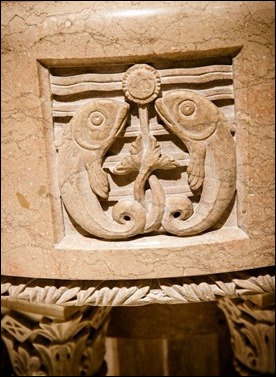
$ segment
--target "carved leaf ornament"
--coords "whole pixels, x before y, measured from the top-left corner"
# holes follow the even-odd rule
[[[116,142],[118,135],[124,130],[129,114],[130,104],[113,99],[101,98],[94,99],[78,109],[65,129],[58,144],[58,162],[60,191],[64,205],[74,221],[89,233],[97,237],[107,239],[124,239],[140,234],[144,234],[163,228],[166,232],[180,236],[192,236],[207,230],[218,221],[234,196],[236,176],[235,145],[227,118],[217,106],[203,95],[186,89],[180,89],[168,91],[161,95],[161,81],[158,71],[146,64],[136,64],[126,71],[122,80],[122,88],[128,102],[134,102],[138,108],[140,132],[132,144],[129,153],[110,172],[115,175],[137,174],[134,183],[132,197],[119,199],[112,209],[112,214],[103,210],[101,202],[108,199],[110,189],[109,175],[103,168],[104,158],[112,144]],[[200,202],[195,206],[185,193],[167,197],[160,181],[155,173],[156,170],[170,170],[181,166],[178,160],[172,156],[162,154],[160,146],[150,129],[149,112],[152,106],[171,134],[179,138],[188,151],[190,159],[187,168],[188,183],[191,191],[200,194]],[[145,193],[149,188],[150,200],[146,200]]]

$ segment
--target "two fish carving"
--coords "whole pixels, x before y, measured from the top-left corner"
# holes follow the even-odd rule
[[[155,101],[155,109],[170,131],[184,143],[190,155],[190,160],[187,170],[189,186],[192,191],[201,190],[200,200],[195,209],[191,201],[185,196],[177,195],[166,198],[162,186],[155,175],[151,174],[148,179],[151,191],[152,203],[148,206],[136,199],[123,199],[116,203],[112,209],[112,217],[103,211],[98,198],[108,199],[109,187],[107,174],[102,168],[103,159],[106,153],[126,124],[129,108],[127,103],[109,99],[96,99],[78,110],[61,137],[58,148],[59,183],[63,202],[70,215],[80,226],[94,236],[106,239],[124,239],[160,228],[160,224],[167,232],[180,236],[189,236],[198,234],[208,229],[218,221],[234,196],[236,176],[235,145],[228,122],[222,112],[206,97],[188,90],[172,90]]]

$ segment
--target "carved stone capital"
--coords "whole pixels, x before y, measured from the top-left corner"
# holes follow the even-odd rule
[[[273,293],[270,293],[261,295],[242,297],[232,300],[228,298],[224,298],[218,301],[218,305],[224,313],[227,319],[231,335],[231,341],[234,354],[234,365],[239,374],[243,376],[255,376],[256,374],[275,374],[275,297]]]
[[[3,303],[12,300],[23,300],[24,302],[53,304],[71,306],[81,306],[85,305],[98,306],[133,306],[157,303],[170,303],[168,304],[214,301],[223,297],[229,297],[233,298],[248,295],[263,293],[274,292],[275,288],[275,274],[273,268],[265,268],[239,272],[183,278],[142,280],[92,281],[83,281],[49,280],[20,278],[2,277],[1,291]]]
[[[21,376],[86,376],[92,376],[99,372],[104,365],[105,345],[105,336],[109,319],[109,308],[94,308],[88,307],[76,308],[72,311],[58,305],[32,304],[17,300],[2,305],[2,311],[3,317],[1,322],[2,338],[6,345],[14,372]]]

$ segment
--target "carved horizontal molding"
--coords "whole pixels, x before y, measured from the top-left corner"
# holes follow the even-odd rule
[[[123,73],[107,73],[90,73],[67,76],[55,76],[51,75],[51,87],[53,95],[68,95],[88,91],[118,91],[122,90],[121,81],[123,78]],[[163,85],[179,83],[197,83],[197,84],[221,80],[233,80],[232,66],[227,65],[212,65],[212,66],[189,68],[182,68],[166,69],[160,70],[161,81]],[[229,91],[228,94],[232,93],[231,99],[233,96],[233,91]]]
[[[165,304],[192,303],[208,301],[214,301],[224,297],[234,298],[252,294],[259,294],[275,291],[275,272],[273,267],[263,269],[259,269],[221,274],[183,278],[140,280],[110,281],[77,281],[33,279],[1,276],[1,294],[2,300],[22,300],[33,303],[46,304],[54,304],[66,306],[81,306],[85,305],[98,306],[139,306],[156,303]]]

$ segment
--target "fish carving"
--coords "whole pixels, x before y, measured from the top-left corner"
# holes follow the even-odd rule
[[[111,99],[95,99],[79,109],[71,120],[57,144],[58,152],[59,185],[64,205],[71,216],[83,229],[98,237],[109,239],[123,239],[143,232],[146,221],[146,213],[141,204],[134,200],[126,199],[119,201],[112,209],[112,218],[102,210],[98,197],[107,199],[109,194],[109,186],[107,173],[103,170],[102,165],[104,156],[123,128],[127,119],[129,108],[129,104]]]
[[[155,107],[157,112],[171,132],[178,136],[187,148],[190,156],[190,161],[187,168],[188,181],[191,191],[197,192],[201,190],[200,201],[194,209],[191,201],[185,197],[171,197],[167,199],[166,208],[162,223],[164,229],[171,233],[181,236],[189,236],[198,234],[208,229],[218,221],[230,203],[235,193],[236,169],[235,145],[228,121],[219,108],[204,96],[188,90],[174,90],[166,93],[162,98],[156,100]]]

